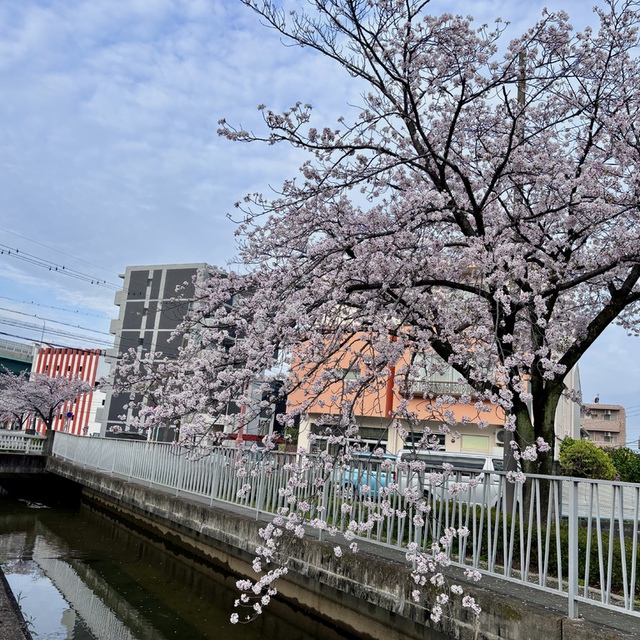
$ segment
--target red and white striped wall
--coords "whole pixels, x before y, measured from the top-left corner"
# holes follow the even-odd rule
[[[35,354],[32,372],[55,377],[61,376],[80,379],[89,383],[95,387],[99,366],[104,360],[103,352],[98,349],[55,348],[43,345]],[[96,404],[102,404],[103,393],[94,391],[86,394],[74,402],[69,402],[59,407],[58,412],[53,424],[53,430],[64,431],[78,435],[88,435],[98,429],[99,425],[96,421]],[[43,422],[39,419],[35,427],[41,433],[45,431]]]

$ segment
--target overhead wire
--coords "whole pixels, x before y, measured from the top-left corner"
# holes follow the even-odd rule
[[[118,275],[118,274],[109,269],[106,268],[86,260],[70,254],[57,248],[52,247],[7,229],[0,227],[0,231],[2,231],[23,239],[27,241],[60,254],[102,270],[113,275]]]
[[[0,311],[4,311],[37,319],[46,322],[53,323],[86,331],[103,335],[112,335],[108,332],[98,330],[90,328],[72,324],[50,318],[46,318],[38,316],[34,314],[28,314],[28,313],[2,307],[0,307]]]
[[[76,270],[67,268],[66,266],[55,263],[4,244],[0,244],[0,255],[6,255],[39,267],[47,269],[51,272],[55,272],[94,285],[117,291],[121,290],[121,286]]]
[[[102,314],[85,312],[69,308],[43,304],[32,301],[20,300],[5,296],[0,295],[0,299],[6,300],[20,304],[29,305],[33,305],[33,306],[61,311],[72,314],[105,319],[112,317],[105,313]]]
[[[51,335],[64,338],[82,340],[86,342],[99,343],[105,346],[112,346],[114,342],[105,339],[88,336],[84,336],[80,334],[54,328],[47,328],[45,332],[43,327],[36,324],[18,320],[14,320],[0,317],[0,324],[3,325],[40,333],[40,340],[46,334],[47,336]]]
[[[0,336],[5,336],[18,339],[25,340],[31,342],[40,342],[40,339],[31,339],[26,337],[22,335],[11,333],[3,331],[0,331]],[[47,339],[46,344],[52,347],[61,348],[76,348],[66,344],[58,343],[48,340]]]

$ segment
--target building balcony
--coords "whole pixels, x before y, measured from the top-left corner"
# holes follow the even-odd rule
[[[472,395],[477,393],[473,387],[467,383],[462,382],[444,381],[434,381],[412,380],[409,385],[411,395],[425,397],[432,396],[440,396],[445,395],[457,397],[467,394]],[[400,392],[404,394],[402,388]]]
[[[122,321],[118,318],[114,318],[116,319],[111,319],[110,323],[109,332],[114,335],[117,335],[122,328]]]

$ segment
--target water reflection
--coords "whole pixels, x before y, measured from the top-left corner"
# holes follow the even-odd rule
[[[35,561],[9,561],[3,568],[7,575],[8,580],[13,592],[19,600],[24,617],[28,621],[30,630],[36,638],[57,639],[93,640],[97,637],[90,633],[83,622],[63,597],[51,579],[44,574],[42,570]]]
[[[0,558],[4,571],[37,640],[206,640],[212,638],[279,640],[346,640],[352,638],[285,604],[276,602],[269,612],[250,625],[231,626],[229,619],[233,601],[237,596],[234,576],[205,564],[191,556],[171,552],[162,541],[150,539],[103,514],[84,506],[79,510],[41,509],[33,510],[18,502],[0,499]]]

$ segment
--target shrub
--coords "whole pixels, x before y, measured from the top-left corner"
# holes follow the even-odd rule
[[[565,438],[560,445],[559,454],[559,462],[563,475],[581,478],[615,480],[616,470],[609,456],[601,449],[592,443],[584,440],[574,440],[570,438]]]
[[[604,449],[619,475],[621,481],[640,483],[640,454],[636,453],[627,447],[615,449],[611,448]]]

